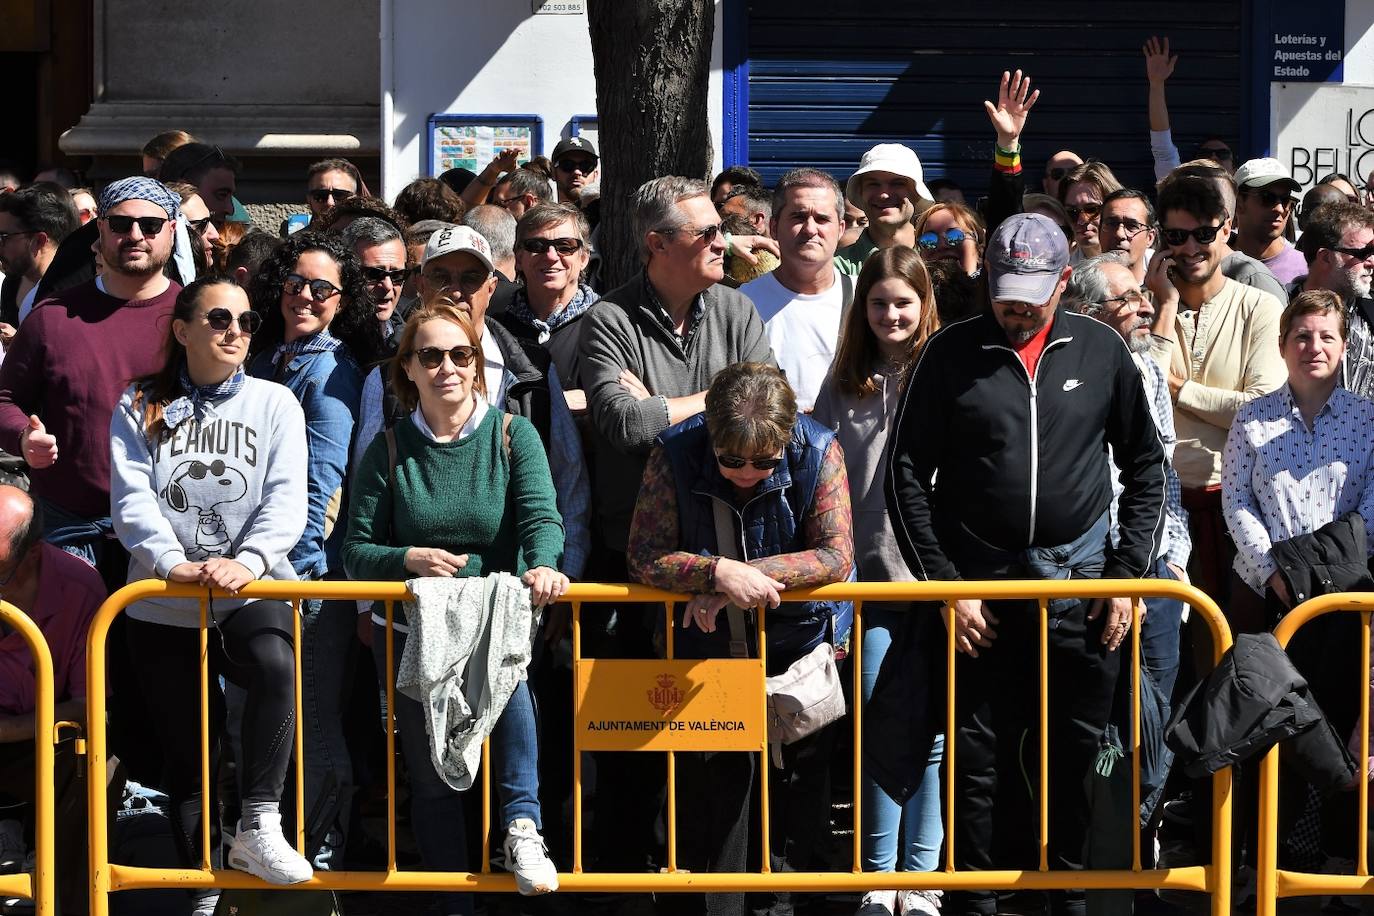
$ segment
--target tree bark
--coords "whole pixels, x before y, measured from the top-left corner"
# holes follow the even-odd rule
[[[669,174],[708,179],[712,161],[707,112],[707,97],[714,23],[714,0],[588,0],[588,21],[594,59],[601,166],[600,231],[603,289],[614,289],[639,271],[638,240],[632,235],[633,194],[644,181]]]

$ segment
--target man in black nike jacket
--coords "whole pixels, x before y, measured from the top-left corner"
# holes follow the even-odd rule
[[[1121,337],[1100,322],[1056,309],[1070,273],[1064,234],[1044,216],[1023,213],[1005,220],[988,243],[986,261],[992,310],[941,330],[925,347],[900,406],[888,455],[886,498],[898,544],[912,572],[928,580],[987,579],[1140,578],[1152,568],[1164,523],[1165,455],[1139,374]],[[1035,867],[1033,840],[1037,833],[1026,785],[1039,785],[1030,762],[1037,760],[1038,626],[1034,602],[956,601],[952,620],[959,659],[956,676],[955,821],[950,828],[960,870],[1002,867]],[[1128,598],[1083,602],[1067,599],[1049,601],[1049,865],[1057,869],[1081,868],[1088,813],[1084,784],[1107,720],[1131,616]],[[997,901],[991,891],[952,893],[945,911],[953,916],[992,916]],[[1109,540],[1109,445],[1122,475],[1117,546]],[[1085,910],[1081,891],[1053,895],[1052,911],[1079,915]]]

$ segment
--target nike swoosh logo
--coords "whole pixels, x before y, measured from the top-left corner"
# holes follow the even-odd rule
[[[1076,379],[1069,379],[1064,382],[1062,390],[1066,392],[1071,391],[1079,387],[1084,383],[1080,380],[1075,378]]]

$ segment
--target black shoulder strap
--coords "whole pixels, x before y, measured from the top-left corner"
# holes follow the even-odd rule
[[[390,487],[394,490],[395,484],[396,468],[398,460],[396,434],[394,427],[387,427],[384,431],[388,454],[388,479]]]

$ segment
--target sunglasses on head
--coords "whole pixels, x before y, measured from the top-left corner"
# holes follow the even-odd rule
[[[413,354],[424,368],[431,370],[439,368],[447,356],[456,368],[464,368],[472,364],[477,354],[476,348],[468,345],[460,345],[447,349],[436,347],[426,347],[415,350]]]
[[[1280,205],[1287,206],[1293,203],[1291,195],[1277,193],[1267,190],[1247,189],[1241,189],[1239,193],[1243,196],[1259,200],[1263,206],[1271,208]]]
[[[1191,236],[1200,244],[1206,245],[1211,244],[1216,238],[1222,226],[1200,226],[1192,230],[1173,228],[1163,228],[1161,234],[1166,244],[1175,247],[1184,245]]]
[[[311,298],[317,302],[322,302],[343,291],[326,279],[320,278],[309,280],[297,274],[292,273],[283,279],[282,286],[283,292],[288,295],[300,295],[304,289],[309,288]]]
[[[555,165],[558,170],[567,173],[571,173],[575,171],[580,171],[586,176],[596,169],[596,160],[573,158],[564,158],[557,161]]]
[[[963,230],[953,226],[942,233],[931,231],[922,233],[917,240],[918,246],[924,250],[936,250],[942,242],[947,247],[954,248],[961,244],[970,237]]]
[[[258,331],[262,324],[262,315],[252,311],[246,311],[235,317],[227,308],[214,308],[207,312],[205,316],[207,322],[213,330],[222,332],[228,330],[232,324],[237,323],[240,333],[251,336]]]
[[[149,237],[158,235],[169,221],[167,217],[154,217],[150,216],[138,217],[123,215],[109,215],[103,218],[113,233],[121,235],[129,234],[134,224],[137,224],[143,236]]]
[[[782,462],[782,457],[758,458],[748,459],[741,457],[717,453],[716,460],[720,466],[728,469],[737,470],[742,468],[747,464],[752,465],[754,469],[762,471],[770,471],[776,469]]]
[[[533,238],[525,239],[521,244],[522,251],[536,255],[543,255],[551,248],[559,255],[571,255],[582,249],[583,243],[579,238],[564,237],[552,239],[546,238]]]
[[[355,192],[341,189],[321,188],[309,190],[309,196],[315,203],[324,203],[332,197],[337,202],[341,202],[355,196]]]
[[[1100,214],[1102,210],[1102,203],[1088,203],[1081,206],[1066,206],[1065,209],[1071,220],[1075,222],[1082,216],[1086,216],[1091,219],[1097,218]]]
[[[399,286],[405,283],[412,272],[412,268],[399,268],[390,270],[381,267],[371,266],[362,268],[363,276],[368,283],[379,284],[389,279],[394,286]]]
[[[1217,148],[1199,147],[1199,158],[1209,158],[1215,161],[1222,162],[1227,162],[1231,161],[1233,155],[1231,150],[1227,148]]]

